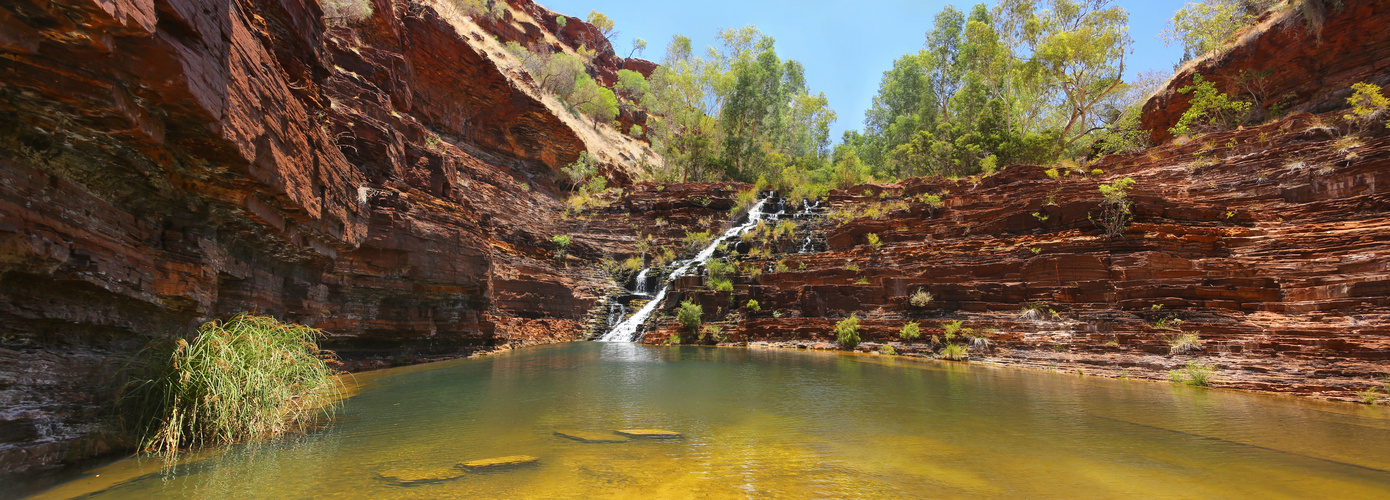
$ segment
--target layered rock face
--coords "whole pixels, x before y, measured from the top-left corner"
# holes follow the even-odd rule
[[[1215,385],[1350,400],[1390,370],[1390,207],[1384,173],[1390,165],[1390,138],[1383,133],[1351,139],[1318,127],[1313,116],[1303,115],[1262,127],[1210,135],[1190,144],[1161,146],[1140,154],[1108,157],[1097,164],[1051,178],[1044,167],[1012,166],[993,176],[955,181],[914,179],[899,185],[857,187],[830,197],[830,219],[798,225],[798,237],[823,234],[829,251],[797,254],[795,244],[768,242],[767,248],[788,251],[769,258],[744,258],[765,271],[736,278],[734,293],[711,291],[701,279],[682,280],[672,299],[701,302],[709,320],[718,322],[730,342],[797,342],[811,347],[837,348],[833,324],[854,313],[861,317],[862,351],[890,342],[900,352],[928,354],[939,352],[948,321],[982,334],[990,343],[971,348],[971,359],[1071,372],[1160,380],[1191,360],[1216,367]],[[1131,193],[1135,217],[1121,236],[1107,238],[1092,219],[1101,216],[1099,185],[1127,177],[1136,180]],[[900,339],[899,331],[908,321],[920,322],[922,339]],[[1191,350],[1174,352],[1182,334],[1195,334],[1200,345]],[[919,289],[933,296],[925,307],[913,307],[908,298]],[[645,340],[663,342],[675,326],[664,323]],[[922,194],[940,194],[944,206],[936,208],[923,201]],[[760,312],[745,307],[748,299],[758,300]],[[879,238],[881,249],[870,245],[870,233]]]
[[[1390,4],[1375,0],[1344,0],[1333,2],[1314,1],[1298,2],[1301,7],[1266,13],[1257,24],[1239,34],[1240,40],[1228,49],[1201,57],[1186,65],[1175,74],[1165,89],[1148,101],[1143,109],[1142,128],[1149,131],[1155,142],[1161,143],[1172,138],[1169,131],[1189,107],[1192,96],[1178,91],[1192,84],[1198,74],[1235,98],[1253,103],[1260,118],[1287,112],[1321,113],[1345,107],[1353,83],[1364,81],[1384,86],[1390,83],[1390,37],[1385,36],[1385,27],[1390,25]]]
[[[556,263],[550,236],[581,231],[578,221],[561,219],[555,171],[586,149],[600,156],[617,175],[628,171],[640,143],[560,112],[553,97],[541,95],[500,48],[507,39],[556,39],[521,13],[539,8],[524,0],[481,27],[444,3],[376,0],[373,15],[361,22],[324,22],[320,6],[311,0],[66,0],[58,2],[18,0],[0,9],[0,226],[0,471],[17,471],[126,446],[102,432],[121,366],[150,340],[191,333],[203,321],[239,312],[259,312],[322,328],[329,336],[324,343],[354,368],[456,356],[481,348],[573,339],[610,282],[582,266]],[[580,234],[572,247],[576,265],[603,255],[602,248]],[[617,71],[600,60],[593,70],[602,75]],[[606,48],[607,63],[619,60]]]
[[[886,343],[907,354],[939,355],[949,326],[982,338],[971,346],[970,359],[1085,374],[1162,380],[1191,361],[1215,368],[1215,386],[1291,393],[1328,399],[1361,400],[1357,392],[1383,384],[1390,371],[1390,217],[1384,172],[1390,165],[1390,139],[1381,121],[1368,126],[1341,119],[1353,83],[1390,81],[1385,54],[1390,45],[1384,26],[1390,13],[1385,2],[1348,1],[1331,10],[1320,33],[1307,30],[1304,18],[1287,13],[1271,16],[1230,51],[1200,60],[1182,71],[1145,106],[1144,125],[1162,145],[1137,154],[1109,156],[1083,167],[1012,166],[994,175],[958,180],[914,179],[893,185],[867,185],[832,194],[821,222],[798,221],[795,238],[759,238],[740,248],[742,265],[732,293],[711,291],[709,279],[682,278],[668,300],[668,312],[680,299],[698,302],[728,342],[838,349],[833,325],[852,314],[861,317],[862,350],[874,350]],[[1172,141],[1167,132],[1191,103],[1178,89],[1191,84],[1198,72],[1233,94],[1252,89],[1236,85],[1243,75],[1259,74],[1256,90],[1286,109],[1319,111],[1323,114],[1296,113],[1258,126]],[[1099,186],[1133,178],[1134,219],[1119,236],[1106,237],[1096,220],[1103,216]],[[663,342],[679,332],[669,315],[654,321],[646,342]],[[902,339],[899,330],[912,320],[920,323],[922,338]],[[924,307],[913,306],[908,299],[919,290],[933,297]],[[826,247],[802,245],[806,237]]]

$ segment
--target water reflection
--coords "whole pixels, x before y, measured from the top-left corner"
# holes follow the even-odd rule
[[[647,346],[622,343],[578,343],[527,349],[490,359],[374,378],[344,409],[341,420],[330,430],[292,440],[221,449],[198,456],[163,476],[153,467],[122,462],[102,471],[107,483],[76,482],[49,493],[48,497],[137,498],[170,497],[502,498],[877,497],[1257,498],[1288,497],[1387,498],[1390,486],[1390,411],[1363,407],[1009,369],[799,351]],[[460,461],[517,454],[541,457],[539,465],[405,487],[380,479],[384,470],[448,470]],[[603,433],[632,428],[664,429],[683,433],[682,439],[593,444],[556,437],[555,431]]]

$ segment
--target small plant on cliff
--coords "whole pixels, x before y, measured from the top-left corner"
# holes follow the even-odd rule
[[[689,332],[693,334],[698,332],[700,325],[701,327],[703,313],[702,306],[687,300],[680,303],[676,317],[678,323]]]
[[[1229,95],[1219,92],[1213,83],[1205,80],[1200,74],[1194,74],[1193,85],[1178,89],[1179,94],[1193,94],[1189,109],[1184,112],[1176,123],[1169,131],[1173,136],[1182,136],[1230,129],[1242,120],[1248,113],[1252,103],[1230,99]]]
[[[1356,393],[1363,403],[1373,405],[1380,399],[1380,387],[1372,386],[1367,389]]]
[[[1351,85],[1354,92],[1346,101],[1353,107],[1348,114],[1344,115],[1344,119],[1355,124],[1363,129],[1368,127],[1376,120],[1383,117],[1390,112],[1390,99],[1383,95],[1379,86],[1374,84],[1361,82]],[[1390,129],[1390,121],[1385,125]]]
[[[904,325],[899,334],[900,338],[906,340],[915,340],[920,338],[920,326],[915,320]]]
[[[837,339],[841,345],[848,349],[852,349],[860,343],[859,326],[859,320],[856,314],[850,316],[840,321],[836,324],[834,329]]]
[[[963,345],[960,344],[948,343],[941,351],[940,357],[944,359],[956,361],[966,359],[968,356],[967,348]]]
[[[321,5],[325,20],[330,24],[343,24],[349,22],[362,21],[373,14],[373,6],[370,0],[324,0]]]
[[[712,239],[712,237],[709,231],[693,232],[687,230],[684,240],[684,245],[687,251],[695,252],[709,244]]]
[[[1170,355],[1178,354],[1191,351],[1200,351],[1202,342],[1196,332],[1183,333],[1169,337],[1166,341],[1170,348]]]
[[[760,303],[756,300],[750,299],[745,306],[748,310],[756,313],[761,311]]]
[[[1171,381],[1175,383],[1197,386],[1209,386],[1214,369],[1213,365],[1200,363],[1195,360],[1189,360],[1185,366],[1179,369],[1169,371],[1168,374]]]
[[[555,259],[563,261],[567,253],[567,248],[571,243],[571,237],[568,235],[556,235],[552,237],[552,243],[556,246],[555,255]]]
[[[1090,219],[1104,231],[1105,236],[1113,238],[1122,235],[1133,217],[1132,208],[1133,204],[1128,198],[1128,192],[1134,186],[1135,182],[1131,177],[1124,178],[1107,184],[1099,184],[1098,189],[1102,196],[1100,217]]]
[[[150,373],[122,389],[118,403],[140,437],[140,449],[171,459],[180,449],[231,443],[303,430],[313,421],[334,408],[342,387],[328,363],[333,354],[319,349],[317,340],[321,333],[315,329],[262,316],[238,315],[224,322],[205,322],[191,342],[179,339],[170,350],[154,356],[146,367]]]
[[[879,236],[875,233],[868,233],[866,236],[866,240],[869,245],[875,250],[880,250],[882,246],[882,242]]]
[[[928,307],[934,298],[932,294],[926,291],[922,288],[918,288],[913,294],[909,296],[908,302],[911,307],[921,309]]]
[[[896,355],[896,350],[889,344],[885,343],[880,345],[879,350],[880,353],[886,355]]]
[[[933,194],[925,193],[919,196],[919,200],[930,208],[936,209],[945,206],[941,194]]]

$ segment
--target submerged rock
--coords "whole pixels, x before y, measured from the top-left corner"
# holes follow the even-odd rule
[[[672,431],[655,429],[629,429],[627,430],[620,430],[614,431],[620,434],[632,437],[649,438],[677,438],[682,437],[681,433]]]
[[[515,455],[513,456],[508,456],[461,462],[458,466],[465,469],[480,469],[510,467],[535,463],[540,460],[536,457],[525,455]]]
[[[455,467],[433,467],[431,468],[407,469],[393,469],[378,473],[378,477],[389,482],[407,485],[423,484],[447,481],[457,479],[465,475],[465,472]]]
[[[556,431],[553,435],[581,442],[590,443],[614,443],[630,441],[631,437],[611,433],[580,431],[565,431]]]

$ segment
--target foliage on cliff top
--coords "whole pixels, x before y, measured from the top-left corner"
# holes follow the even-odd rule
[[[305,429],[311,422],[335,408],[342,386],[329,364],[333,354],[318,347],[319,330],[302,325],[282,322],[267,316],[239,315],[227,320],[204,323],[192,341],[180,339],[166,350],[152,350],[144,375],[122,389],[119,401],[128,423],[140,437],[140,450],[171,458],[181,449],[251,440]]]

